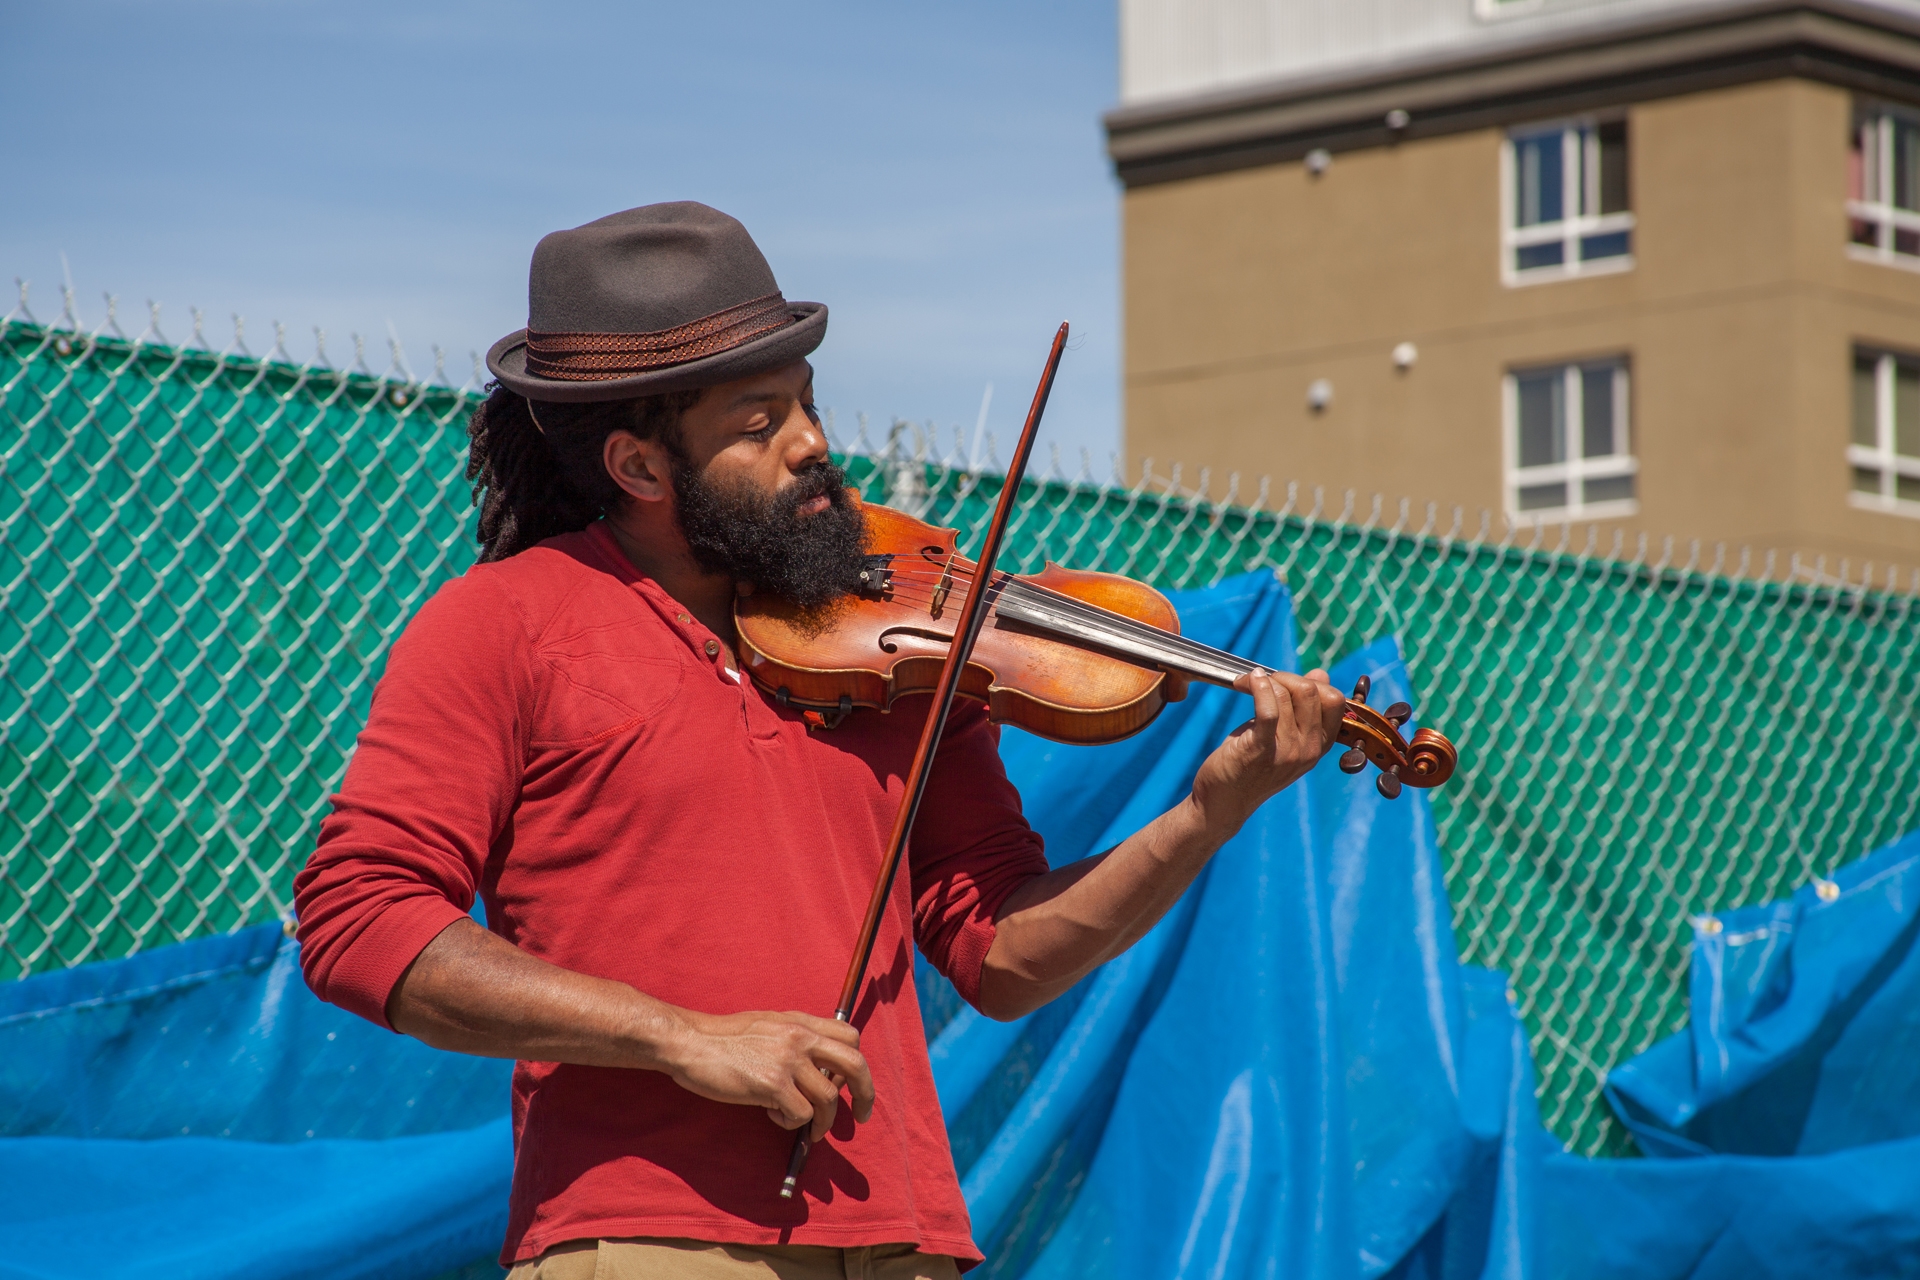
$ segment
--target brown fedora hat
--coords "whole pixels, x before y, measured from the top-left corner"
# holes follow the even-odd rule
[[[763,255],[740,221],[698,202],[671,202],[627,210],[541,239],[529,269],[529,326],[498,341],[487,353],[487,367],[501,384],[532,399],[562,403],[615,400],[711,385],[788,365],[814,351],[824,336],[828,309],[820,303],[785,301]]]

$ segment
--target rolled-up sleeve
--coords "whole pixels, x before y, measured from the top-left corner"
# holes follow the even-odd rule
[[[954,707],[912,834],[910,852],[915,937],[918,947],[967,1002],[977,1008],[982,968],[995,936],[994,916],[1006,899],[1020,887],[1048,870],[1042,840],[1024,818],[1018,793],[1008,779],[998,751],[998,733],[979,704],[967,702]]]
[[[489,852],[508,822],[523,778],[530,693],[529,641],[518,608],[488,574],[478,573],[445,584],[412,621],[391,652],[386,671],[377,686],[369,717],[315,849],[293,885],[303,972],[314,994],[385,1027],[387,998],[405,970],[432,939],[471,909]]]

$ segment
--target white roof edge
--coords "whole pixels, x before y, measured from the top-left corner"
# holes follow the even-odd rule
[[[1122,96],[1109,121],[1176,105],[1184,107],[1274,93],[1293,94],[1354,79],[1379,79],[1400,71],[1413,76],[1438,66],[1522,56],[1532,47],[1560,45],[1571,39],[1653,32],[1665,27],[1792,10],[1820,12],[1920,34],[1920,0],[1533,0],[1515,13],[1483,17],[1476,14],[1486,0],[1374,0],[1375,8],[1445,7],[1444,19],[1462,18],[1453,31],[1436,29],[1430,38],[1389,47],[1352,44],[1343,52],[1287,64],[1249,65],[1212,74],[1163,77],[1157,89],[1130,88],[1127,11],[1182,6],[1186,0],[1122,0]],[[1269,2],[1293,9],[1355,5],[1357,0],[1216,0],[1209,7],[1216,13],[1231,8],[1249,9]]]

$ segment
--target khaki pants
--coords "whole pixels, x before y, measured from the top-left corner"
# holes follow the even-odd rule
[[[846,1249],[818,1246],[717,1244],[684,1239],[644,1238],[570,1241],[511,1268],[509,1280],[735,1280],[958,1280],[957,1262],[948,1256],[921,1254],[908,1244],[886,1244]]]

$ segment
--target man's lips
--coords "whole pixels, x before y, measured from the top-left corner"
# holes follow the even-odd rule
[[[796,510],[798,515],[815,514],[828,510],[832,505],[830,497],[826,495],[821,495],[803,502]]]

